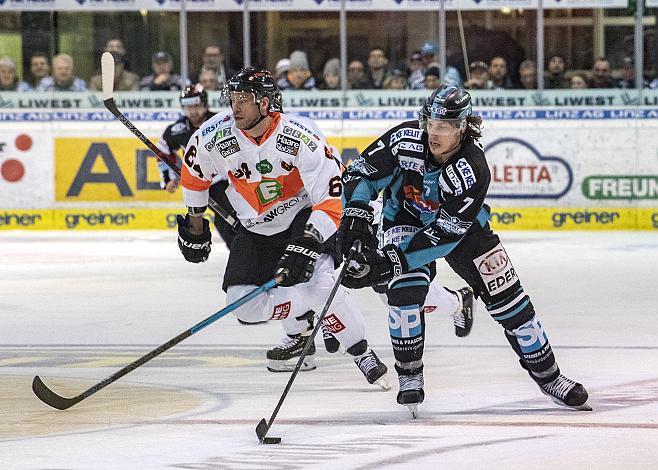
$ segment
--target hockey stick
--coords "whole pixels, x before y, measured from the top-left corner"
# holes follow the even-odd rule
[[[33,392],[43,403],[60,410],[65,410],[85,399],[159,355],[189,337],[261,294],[275,287],[283,279],[277,276],[209,317],[143,356],[76,396],[71,398],[65,398],[55,393],[45,385],[39,376],[35,376],[32,385]]]
[[[302,351],[298,361],[284,390],[269,420],[261,419],[256,428],[256,433],[261,444],[277,444],[281,442],[281,437],[267,437],[267,434],[273,423],[296,377],[302,366],[304,360],[310,349],[315,337],[320,329],[323,319],[326,314],[345,275],[348,267],[356,252],[360,251],[361,247],[360,241],[356,241],[352,246],[346,258],[338,277],[321,313],[317,318],[317,322],[313,330]]]
[[[104,52],[101,58],[102,85],[103,87],[103,101],[106,108],[129,130],[154,153],[157,158],[164,163],[179,176],[182,175],[180,171],[167,155],[159,149],[127,118],[119,111],[113,99],[114,71],[114,61],[113,56],[108,52]],[[240,221],[217,203],[211,198],[209,198],[209,205],[212,210],[234,228],[238,228]]]

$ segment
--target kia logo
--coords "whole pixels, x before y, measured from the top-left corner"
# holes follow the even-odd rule
[[[508,263],[508,258],[503,248],[496,250],[490,254],[479,264],[478,269],[481,274],[488,275],[493,275],[498,273],[504,270]]]

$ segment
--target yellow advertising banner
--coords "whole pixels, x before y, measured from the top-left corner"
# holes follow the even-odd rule
[[[160,175],[157,168],[157,157],[135,138],[55,138],[55,199],[59,202],[116,202],[149,201],[182,202],[181,192],[170,194],[160,188]]]

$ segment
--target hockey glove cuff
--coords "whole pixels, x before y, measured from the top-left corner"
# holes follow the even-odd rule
[[[340,225],[337,232],[338,246],[343,256],[347,256],[348,253],[355,241],[359,240],[364,248],[377,248],[377,242],[374,230],[374,221],[373,208],[365,202],[352,201],[343,210]]]
[[[193,234],[189,228],[189,215],[183,216],[177,215],[178,235],[178,242],[179,248],[185,259],[189,262],[195,263],[204,262],[208,259],[209,254],[211,250],[211,234],[208,220],[203,218],[203,232],[200,234]]]
[[[364,249],[361,253],[357,253],[347,269],[346,275],[341,283],[347,288],[356,289],[388,283],[395,277],[399,276],[408,270],[403,252],[393,244],[385,245],[381,250]]]
[[[311,279],[314,271],[316,262],[320,257],[322,253],[322,244],[314,238],[306,237],[301,237],[294,240],[287,246],[283,255],[277,265],[276,275],[285,274],[283,281],[279,285],[283,287],[288,287],[307,282]]]

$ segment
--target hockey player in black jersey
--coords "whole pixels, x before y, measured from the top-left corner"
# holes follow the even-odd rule
[[[423,307],[429,284],[435,273],[435,260],[444,257],[452,269],[464,279],[483,300],[490,315],[502,325],[505,336],[520,359],[520,363],[543,392],[558,404],[576,409],[591,410],[587,403],[588,395],[584,387],[561,374],[548,339],[504,247],[489,225],[489,208],[484,202],[490,182],[490,172],[482,147],[479,143],[481,118],[472,116],[471,96],[462,89],[443,85],[431,95],[421,109],[418,121],[405,122],[391,129],[370,145],[348,168],[344,175],[343,213],[338,233],[344,253],[358,239],[366,246],[349,269],[343,284],[351,288],[361,288],[388,282],[389,328],[399,379],[398,403],[408,406],[415,418],[418,404],[423,402],[423,354],[425,325]],[[367,227],[371,212],[368,202],[376,197],[384,190],[383,228],[385,245],[378,250],[376,241]]]
[[[184,151],[193,133],[206,121],[217,114],[208,110],[208,97],[207,93],[200,84],[186,86],[181,92],[180,102],[184,115],[166,128],[162,136],[156,145],[163,152],[171,157],[171,162],[180,168],[181,163],[177,151]],[[214,182],[209,189],[211,198],[230,213],[235,212],[225,194],[228,184],[227,179],[221,179]],[[161,176],[161,187],[171,193],[175,192],[178,186],[179,179],[177,174],[170,169],[164,162],[158,162],[158,166]],[[229,248],[236,233],[235,229],[216,214],[214,218],[214,224],[223,240]]]

